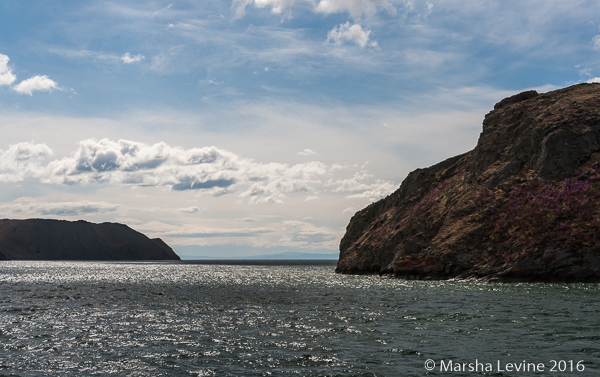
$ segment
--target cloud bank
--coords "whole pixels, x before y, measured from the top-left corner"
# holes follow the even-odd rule
[[[194,190],[200,194],[218,196],[228,194],[236,195],[250,203],[282,203],[286,196],[297,194],[304,196],[323,192],[340,193],[350,198],[375,200],[390,193],[397,186],[390,182],[375,180],[365,171],[357,171],[356,167],[329,166],[318,161],[314,161],[292,165],[283,163],[260,163],[214,146],[188,149],[170,146],[163,142],[151,145],[127,140],[89,139],[80,142],[77,150],[69,156],[43,163],[53,154],[46,144],[21,143],[12,145],[5,151],[0,151],[0,182],[18,182],[30,177],[39,179],[42,183],[65,185],[80,185],[99,184],[145,186],[167,186],[173,191]],[[354,174],[349,178],[342,175]]]
[[[33,201],[29,198],[23,197],[11,203],[5,204],[0,206],[0,212],[15,214],[24,213],[28,214],[33,213],[43,216],[77,216],[100,213],[115,212],[120,206],[104,202],[84,201],[58,202],[39,202]]]

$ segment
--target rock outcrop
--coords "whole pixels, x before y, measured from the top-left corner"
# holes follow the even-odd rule
[[[106,223],[96,224],[84,221],[73,221],[38,219],[16,220],[2,219],[0,223],[0,259],[5,260],[180,260],[179,256],[165,243],[159,238],[151,239],[125,225],[117,223]]]
[[[356,213],[352,218],[340,243],[340,255],[336,271],[342,273],[389,275],[409,279],[474,279],[488,281],[521,281],[600,282],[600,84],[581,84],[544,94],[528,91],[502,100],[485,116],[482,133],[474,150],[409,174],[396,192]]]

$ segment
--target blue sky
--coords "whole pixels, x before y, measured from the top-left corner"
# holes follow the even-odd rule
[[[469,150],[475,146],[483,117],[501,98],[532,88],[543,92],[586,81],[600,81],[600,4],[593,1],[570,1],[246,0],[189,2],[149,1],[7,1],[0,4],[0,216],[8,218],[38,217],[122,222],[153,237],[161,237],[182,255],[239,256],[288,251],[335,252],[348,221],[356,211],[395,190],[408,172]]]

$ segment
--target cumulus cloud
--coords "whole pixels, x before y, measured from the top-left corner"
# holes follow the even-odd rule
[[[139,62],[146,58],[145,57],[144,55],[138,54],[134,56],[131,56],[129,52],[128,52],[122,56],[121,59],[124,64],[130,64]]]
[[[8,56],[3,54],[0,54],[0,86],[6,85],[10,85],[16,80],[16,76],[12,73],[12,69],[8,66],[9,59],[10,60]]]
[[[78,150],[70,156],[50,162],[47,167],[47,175],[43,178],[44,182],[63,184],[80,184],[103,183],[152,186],[170,186],[173,191],[195,190],[204,194],[219,195],[234,193],[253,203],[273,202],[278,204],[288,193],[309,191],[318,178],[327,172],[325,166],[319,162],[291,165],[279,163],[259,164],[250,159],[243,158],[231,152],[214,147],[185,149],[161,143],[150,145],[124,140],[114,141],[106,139],[99,140],[89,139],[80,142]]]
[[[0,182],[17,182],[29,177],[40,177],[44,175],[45,169],[42,164],[43,160],[52,154],[51,149],[44,144],[35,144],[27,142],[11,145],[6,151],[0,150]]]
[[[363,17],[363,16],[370,17],[374,16],[380,8],[385,9],[390,14],[395,15],[397,11],[391,1],[387,0],[322,0],[318,1],[310,0],[233,0],[232,7],[235,11],[235,18],[240,18],[244,16],[246,7],[252,5],[258,8],[270,7],[272,13],[279,14],[287,8],[291,8],[297,5],[303,4],[310,7],[314,12],[326,14],[347,13],[356,19]]]
[[[31,96],[34,91],[51,91],[54,89],[58,89],[56,82],[51,79],[46,75],[38,75],[20,82],[12,89],[22,94],[27,94]]]
[[[299,155],[305,156],[318,155],[318,153],[309,149],[304,149],[303,151],[296,153]]]
[[[327,42],[332,42],[336,44],[340,44],[346,41],[354,43],[363,47],[368,45],[373,47],[377,46],[377,42],[373,41],[369,43],[369,39],[371,32],[370,30],[363,30],[360,24],[356,24],[350,25],[350,22],[346,22],[345,24],[340,24],[339,27],[335,27],[330,31],[328,33],[327,38]]]
[[[282,203],[287,195],[296,194],[308,197],[323,190],[339,193],[346,193],[358,198],[373,198],[379,195],[389,194],[394,186],[391,182],[374,181],[369,174],[362,172],[350,178],[338,177],[348,173],[347,169],[315,161],[293,165],[282,163],[259,163],[214,146],[188,149],[170,146],[163,142],[152,145],[126,140],[88,139],[80,142],[76,151],[69,156],[43,164],[43,160],[53,152],[44,144],[22,143],[10,146],[7,151],[0,151],[0,181],[15,182],[28,177],[36,177],[44,183],[77,185],[102,184],[141,186],[165,186],[174,191],[192,190],[205,195],[235,194],[249,203]]]
[[[13,202],[0,206],[0,210],[4,213],[49,216],[76,216],[88,214],[94,214],[111,212],[115,212],[119,207],[118,205],[102,202],[83,201],[69,202],[34,202],[29,198],[19,198]]]
[[[331,187],[333,192],[344,193],[352,193],[346,196],[347,199],[361,199],[371,201],[377,200],[388,195],[398,188],[396,184],[388,181],[376,179],[365,171],[358,171],[350,178],[342,179],[330,182]]]

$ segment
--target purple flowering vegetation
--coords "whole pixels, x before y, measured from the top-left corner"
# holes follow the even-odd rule
[[[459,177],[463,174],[458,174],[458,175],[447,180],[441,183],[433,189],[426,193],[418,203],[413,207],[412,211],[418,211],[432,203],[436,202],[441,193],[443,193],[448,186],[452,183]]]
[[[600,241],[597,235],[600,231],[600,223],[598,217],[597,204],[600,194],[598,182],[600,178],[597,170],[593,169],[586,175],[581,175],[576,178],[569,178],[557,183],[543,180],[533,180],[506,191],[500,191],[495,193],[488,189],[481,190],[473,200],[476,208],[480,209],[489,226],[494,227],[498,236],[515,231],[527,234],[530,238],[529,249],[549,243],[564,242],[576,243],[582,246],[599,245]]]

